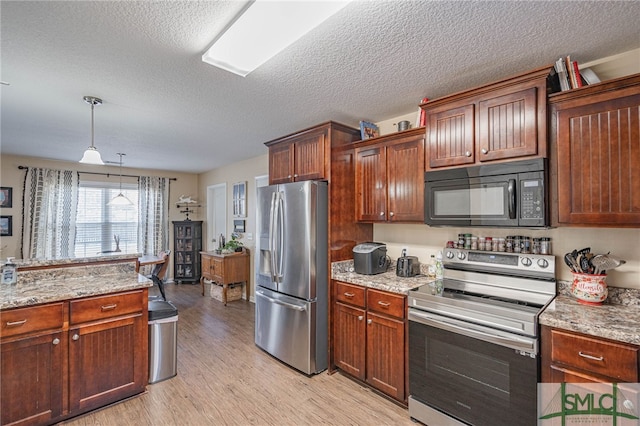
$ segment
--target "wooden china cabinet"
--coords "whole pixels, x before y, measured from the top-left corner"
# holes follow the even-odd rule
[[[548,79],[553,66],[549,65],[517,76],[434,100],[421,105],[427,114],[426,137],[426,169],[467,166],[500,161],[541,157],[547,157],[547,117],[546,102],[548,91]]]
[[[200,252],[202,249],[202,221],[184,220],[186,221],[174,221],[174,280],[178,283],[199,283],[201,276],[201,263]]]
[[[555,94],[549,97],[551,124],[550,137],[552,146],[550,167],[554,184],[552,188],[552,224],[560,226],[590,226],[637,227],[640,223],[640,73],[630,76]]]

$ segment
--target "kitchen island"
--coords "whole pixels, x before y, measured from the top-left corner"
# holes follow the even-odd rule
[[[50,261],[42,268],[20,268],[26,264],[18,261],[18,284],[0,286],[0,322],[2,362],[0,393],[2,409],[1,423],[25,422],[38,425],[51,424],[112,403],[145,391],[148,380],[148,288],[152,286],[151,281],[135,272],[135,263],[131,261],[112,262],[97,258],[97,262],[57,261]]]

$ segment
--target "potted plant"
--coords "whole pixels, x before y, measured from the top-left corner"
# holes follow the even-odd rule
[[[243,243],[238,240],[238,234],[232,232],[231,236],[231,240],[227,241],[223,247],[222,251],[224,253],[241,252],[243,249]]]

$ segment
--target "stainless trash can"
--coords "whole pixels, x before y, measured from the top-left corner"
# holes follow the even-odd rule
[[[177,333],[178,311],[176,307],[170,302],[162,300],[152,300],[148,302],[149,352],[149,382],[150,384],[174,377],[177,373]]]

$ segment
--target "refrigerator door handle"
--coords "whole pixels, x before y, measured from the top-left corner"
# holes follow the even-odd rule
[[[270,302],[273,303],[293,309],[299,311],[306,311],[306,306],[301,306],[292,304],[276,299],[267,296],[262,292],[258,289],[255,294],[266,299]]]
[[[284,246],[284,202],[282,194],[279,191],[277,199],[277,209],[278,213],[277,216],[278,226],[277,230],[279,239],[278,244],[277,250],[278,254],[278,263],[277,276],[278,282],[282,282],[283,272]]]
[[[271,203],[269,213],[269,238],[270,264],[270,273],[272,282],[276,282],[276,277],[277,273],[276,268],[275,236],[276,228],[275,230],[276,216],[276,206],[277,192],[273,192],[271,198]]]

